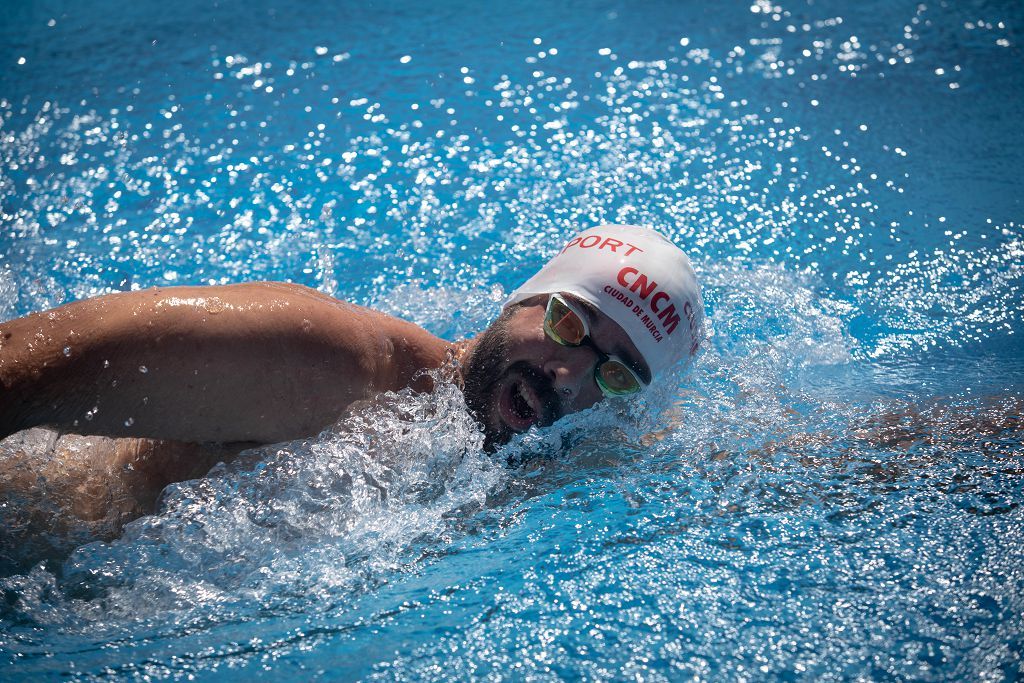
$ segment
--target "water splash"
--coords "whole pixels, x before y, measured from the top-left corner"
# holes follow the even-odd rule
[[[147,619],[172,612],[209,618],[211,607],[232,612],[242,609],[301,611],[369,590],[397,570],[410,568],[428,554],[443,552],[444,540],[482,508],[490,491],[500,487],[508,474],[481,451],[482,438],[454,385],[442,384],[431,396],[417,396],[408,391],[385,395],[357,409],[337,428],[314,439],[248,452],[229,466],[220,465],[205,478],[170,486],[165,492],[160,513],[129,525],[120,540],[86,546],[75,553],[63,567],[62,589],[70,596],[57,623],[72,627],[76,617],[89,620]],[[53,606],[33,602],[21,584],[19,605],[6,617],[50,623]],[[41,586],[53,580],[36,572]]]

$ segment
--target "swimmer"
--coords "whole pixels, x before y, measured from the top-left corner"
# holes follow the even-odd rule
[[[0,438],[40,425],[73,434],[215,445],[221,455],[225,444],[250,446],[308,437],[335,423],[351,404],[385,391],[432,389],[429,371],[453,362],[470,411],[483,429],[488,450],[533,427],[542,427],[606,398],[629,398],[694,355],[703,339],[703,304],[692,265],[680,249],[657,232],[636,226],[602,225],[575,236],[541,270],[511,294],[497,320],[476,337],[452,344],[411,323],[292,284],[272,283],[160,288],[106,295],[0,323]],[[149,458],[132,469],[151,473],[148,491],[170,483],[187,467],[164,467],[151,447]],[[122,449],[136,457],[139,448]]]

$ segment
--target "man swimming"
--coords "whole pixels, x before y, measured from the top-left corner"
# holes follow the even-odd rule
[[[697,351],[703,337],[703,303],[691,263],[679,248],[650,228],[605,224],[574,236],[550,262],[511,295],[498,319],[477,337],[452,344],[407,321],[341,301],[306,287],[280,283],[162,288],[106,295],[0,323],[0,438],[41,425],[67,432],[135,440],[128,457],[137,481],[127,486],[155,491],[216,462],[203,462],[200,450],[222,458],[227,444],[273,443],[311,436],[336,422],[351,404],[387,390],[431,390],[430,370],[452,362],[470,410],[482,427],[490,450],[530,427],[549,425],[564,415],[585,409],[604,398],[634,395]],[[155,447],[137,445],[148,438],[180,444],[164,461]],[[137,517],[145,505],[130,508]]]

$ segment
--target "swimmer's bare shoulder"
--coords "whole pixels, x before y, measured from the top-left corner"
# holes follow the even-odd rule
[[[0,324],[0,437],[34,426],[46,425],[77,433],[122,437],[144,437],[193,442],[276,442],[313,435],[336,420],[352,402],[380,392],[411,385],[418,370],[443,364],[450,345],[409,322],[338,300],[306,287],[283,283],[260,282],[234,285],[162,288],[114,294],[81,301]]]

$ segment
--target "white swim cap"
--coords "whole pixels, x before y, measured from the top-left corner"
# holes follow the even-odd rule
[[[704,336],[704,309],[699,287],[689,259],[676,245],[654,230],[632,225],[603,225],[588,230],[576,236],[537,273],[512,293],[505,307],[539,294],[568,293],[587,301],[620,325],[633,342],[655,376],[670,368],[683,358],[695,354]]]

